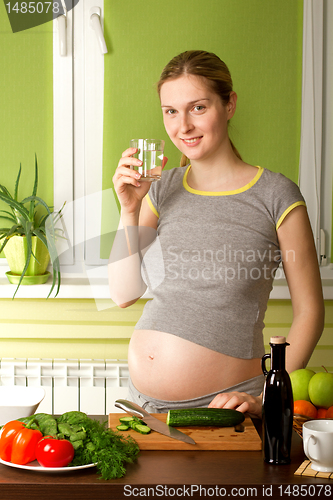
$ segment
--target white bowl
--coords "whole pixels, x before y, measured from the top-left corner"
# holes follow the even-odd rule
[[[40,403],[45,398],[45,392],[43,388],[39,387],[11,386],[0,386],[0,425],[3,425],[9,421],[19,418],[27,417],[35,413]]]

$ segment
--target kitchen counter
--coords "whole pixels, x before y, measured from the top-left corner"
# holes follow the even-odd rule
[[[147,497],[152,498],[217,498],[226,496],[265,498],[281,498],[306,497],[305,491],[313,498],[329,498],[333,491],[333,480],[307,477],[293,475],[306,458],[303,452],[302,439],[293,431],[291,465],[273,466],[264,463],[261,451],[141,451],[138,459],[135,463],[127,465],[127,474],[122,478],[108,481],[100,480],[95,468],[61,473],[50,472],[46,473],[21,470],[0,464],[0,500],[30,500],[43,499],[52,500],[56,499],[71,500],[104,500]],[[256,428],[260,431],[260,421],[255,421]],[[299,488],[298,495],[292,488]],[[295,485],[288,490],[287,485]],[[324,486],[320,494],[320,484]],[[329,487],[331,494],[327,494]],[[99,416],[95,418],[107,418]]]

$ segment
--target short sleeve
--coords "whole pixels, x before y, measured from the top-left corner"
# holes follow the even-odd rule
[[[275,224],[277,230],[284,220],[287,215],[296,207],[301,205],[306,206],[304,198],[300,191],[299,187],[293,181],[286,177],[282,174],[278,174],[275,180],[273,194],[274,198],[273,203],[273,211]]]
[[[177,167],[172,169],[164,171],[160,180],[152,182],[152,184],[148,193],[146,196],[146,199],[150,208],[159,219],[161,212],[161,207],[163,202],[173,190],[176,187],[182,182],[182,178],[185,172],[184,167]]]

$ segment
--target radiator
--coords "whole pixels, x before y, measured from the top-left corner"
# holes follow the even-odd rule
[[[42,387],[45,391],[45,397],[38,407],[37,412],[43,412],[53,414],[61,414],[67,411],[78,410],[90,415],[106,415],[110,413],[122,411],[113,406],[117,398],[126,398],[128,383],[128,366],[126,360],[95,360],[31,359],[15,359],[1,358],[0,363],[0,385],[7,386],[16,385]]]

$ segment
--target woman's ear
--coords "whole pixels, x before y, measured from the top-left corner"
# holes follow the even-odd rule
[[[237,98],[237,94],[233,91],[232,91],[229,96],[229,101],[227,105],[228,116],[228,120],[230,120],[233,116],[236,110]]]

